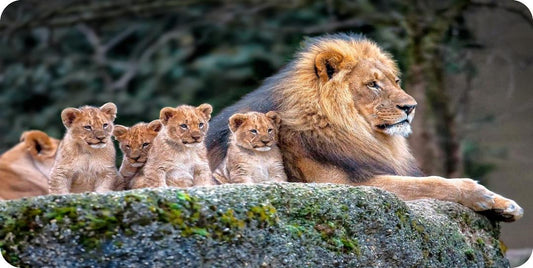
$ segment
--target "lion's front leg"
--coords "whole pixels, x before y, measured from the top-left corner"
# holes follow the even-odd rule
[[[514,201],[492,192],[476,182],[470,179],[447,179],[435,176],[425,177],[389,176],[377,176],[365,182],[357,185],[375,186],[394,193],[403,200],[409,200],[429,198],[455,202],[459,203],[472,209],[479,212],[486,212],[496,219],[504,221],[514,221],[520,219],[523,215],[523,209]]]

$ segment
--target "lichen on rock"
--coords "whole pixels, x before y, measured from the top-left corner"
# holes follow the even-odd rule
[[[158,266],[217,267],[318,267],[367,266],[396,267],[431,266],[436,267],[509,266],[498,245],[499,225],[458,204],[433,200],[401,201],[391,193],[371,187],[352,187],[344,185],[281,183],[283,184],[229,185],[183,189],[148,189],[100,194],[93,193],[59,196],[45,196],[0,203],[0,245],[4,257],[15,266],[50,266],[73,267],[85,266],[132,267]]]

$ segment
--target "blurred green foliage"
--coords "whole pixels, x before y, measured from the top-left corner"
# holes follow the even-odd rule
[[[312,36],[330,32],[352,31],[367,34],[393,52],[401,51],[403,46],[401,36],[406,34],[398,26],[380,27],[371,20],[365,20],[361,14],[374,14],[379,19],[379,10],[394,13],[394,5],[361,0],[357,1],[293,1],[285,3],[199,3],[143,15],[132,15],[99,19],[69,25],[53,26],[45,24],[23,27],[12,31],[4,26],[0,43],[0,56],[2,73],[0,88],[0,152],[17,142],[23,130],[40,129],[55,137],[62,137],[64,130],[60,118],[62,108],[86,105],[100,105],[110,100],[118,105],[117,123],[128,125],[157,118],[161,108],[185,103],[195,105],[205,102],[212,103],[216,112],[257,87],[265,79],[289,61],[306,36]],[[19,1],[21,5],[9,6],[3,19],[25,21],[14,14],[32,1]],[[79,14],[81,22],[86,11],[90,15],[90,5]],[[43,10],[49,6],[37,6]]]
[[[197,105],[206,102],[214,105],[214,114],[259,86],[261,82],[289,62],[306,37],[339,32],[363,33],[392,54],[405,74],[404,87],[408,92],[413,86],[407,71],[411,65],[418,65],[426,76],[420,80],[428,85],[427,93],[429,105],[436,100],[439,108],[426,115],[438,118],[432,122],[446,122],[439,126],[427,126],[446,130],[451,117],[441,95],[445,94],[440,78],[443,72],[455,73],[466,72],[474,76],[474,67],[461,60],[461,49],[469,45],[471,39],[462,19],[462,11],[470,1],[460,0],[426,1],[422,0],[402,1],[398,0],[312,1],[305,0],[283,1],[248,1],[98,0],[21,0],[10,5],[5,11],[0,22],[0,153],[14,145],[24,130],[38,129],[60,139],[65,131],[60,119],[61,109],[86,105],[100,105],[111,100],[118,105],[117,123],[129,126],[141,121],[148,121],[158,118],[161,107],[183,104]],[[440,142],[446,154],[454,155],[454,143]],[[455,137],[443,135],[438,141],[454,141]]]

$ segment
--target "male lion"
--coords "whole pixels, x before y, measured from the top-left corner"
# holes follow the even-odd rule
[[[227,125],[228,119],[232,114],[252,111],[265,112],[273,110],[281,115],[280,139],[279,143],[289,181],[297,182],[336,183],[375,186],[392,192],[404,200],[432,198],[460,203],[476,211],[490,211],[497,220],[512,221],[522,218],[523,210],[515,202],[494,193],[470,179],[446,179],[434,176],[422,177],[405,139],[411,132],[410,124],[415,112],[416,101],[400,88],[399,71],[392,57],[370,40],[355,34],[336,34],[310,39],[305,48],[297,54],[295,59],[275,75],[267,79],[261,87],[226,109],[213,119],[206,140],[211,169],[217,167],[225,157],[229,132]]]

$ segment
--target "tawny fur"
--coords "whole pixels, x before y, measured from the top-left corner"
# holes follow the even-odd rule
[[[42,131],[34,130],[24,132],[21,136],[19,143],[7,151],[0,155],[0,181],[2,185],[0,189],[0,199],[4,200],[9,199],[15,199],[48,194],[48,179],[50,171],[53,165],[59,142],[58,139],[52,138]]]
[[[236,104],[225,109],[213,119],[207,138],[208,154],[211,168],[216,167],[223,161],[227,151],[227,143],[230,132],[226,122],[233,113],[253,111],[264,112],[272,110],[278,112],[282,119],[279,145],[289,181],[341,183],[355,185],[370,185],[380,187],[395,193],[405,200],[431,197],[461,203],[475,210],[492,210],[497,212],[501,220],[513,221],[522,217],[523,211],[515,202],[495,194],[470,179],[447,180],[437,177],[417,177],[422,176],[404,138],[411,133],[410,123],[413,118],[416,101],[400,88],[399,71],[391,56],[370,40],[358,35],[336,34],[310,39],[294,60],[273,77],[268,78],[259,89],[249,94]]]
[[[252,183],[275,182],[286,182],[287,178],[284,169],[281,153],[277,145],[278,139],[279,126],[281,119],[277,113],[272,111],[265,114],[256,112],[251,112],[243,114],[236,114],[229,118],[229,125],[232,132],[228,148],[228,152],[225,159],[213,173],[216,180],[220,183]]]
[[[62,111],[61,117],[67,131],[59,147],[54,165],[50,175],[49,186],[50,194],[62,194],[86,192],[105,192],[113,190],[114,186],[119,178],[115,165],[115,149],[111,138],[111,134],[113,130],[113,122],[116,116],[117,109],[114,103],[107,103],[99,108],[89,106],[85,106],[78,108],[67,108]]]
[[[212,175],[208,165],[204,141],[204,137],[208,127],[208,122],[211,117],[212,107],[208,104],[203,104],[197,107],[182,105],[175,108],[168,107],[164,108],[160,111],[160,119],[164,127],[153,141],[153,147],[150,151],[147,161],[144,168],[144,176],[133,183],[132,188],[159,187],[187,187],[212,184]]]
[[[123,179],[116,187],[116,190],[130,189],[136,182],[138,180],[144,176],[143,168],[148,158],[149,151],[152,147],[153,141],[163,126],[160,120],[155,120],[149,123],[139,123],[129,128],[121,125],[115,125],[113,133],[115,139],[119,142],[119,146],[123,154],[123,159],[120,167],[119,172]]]

